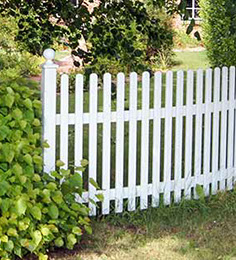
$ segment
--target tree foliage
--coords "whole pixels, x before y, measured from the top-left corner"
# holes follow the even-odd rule
[[[213,67],[220,66],[228,66],[235,65],[236,61],[236,4],[234,0],[217,0],[213,1],[209,0],[200,0],[201,11],[201,15],[203,19],[203,28],[205,45],[207,49],[208,55],[210,62]]]
[[[158,17],[153,15],[149,10],[156,9],[160,10],[165,4],[165,0],[149,0],[145,1],[137,0],[101,0],[99,6],[95,7],[90,13],[86,2],[93,3],[93,0],[88,1],[80,0],[78,6],[73,6],[69,0],[29,0],[25,1],[21,0],[4,0],[1,5],[0,12],[15,17],[18,22],[19,32],[17,36],[17,40],[24,44],[24,48],[34,54],[41,54],[45,48],[52,46],[55,41],[66,43],[72,50],[72,54],[76,57],[82,58],[83,62],[93,64],[97,62],[97,58],[105,56],[109,59],[110,57],[127,62],[138,63],[139,58],[144,56],[148,59],[150,58],[146,53],[146,49],[141,46],[137,45],[137,41],[141,42],[154,49],[159,50],[168,45],[172,46],[172,35],[171,31]],[[171,1],[167,1],[168,13],[179,11],[178,6]],[[82,49],[78,42],[82,39],[87,43],[87,50]],[[75,61],[75,65],[81,65]]]

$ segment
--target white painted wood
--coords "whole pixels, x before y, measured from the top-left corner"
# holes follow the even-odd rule
[[[211,146],[210,148],[211,142],[211,111],[209,110],[209,106],[211,102],[211,98],[212,80],[212,69],[207,69],[206,72],[205,92],[205,100],[206,106],[205,117],[204,136],[204,165],[203,169],[204,179],[204,183],[203,188],[206,195],[207,197],[209,194],[210,187],[209,184],[211,182],[210,163],[210,152]]]
[[[152,165],[153,169],[152,182],[153,187],[152,194],[152,205],[153,207],[157,207],[159,206],[160,194],[159,185],[160,187],[160,155],[161,147],[160,143],[161,135],[161,114],[160,116],[161,109],[161,105],[162,83],[162,73],[160,72],[156,72],[154,78],[154,108],[153,129],[153,161]]]
[[[215,177],[218,171],[218,167],[219,147],[219,110],[220,92],[220,88],[221,72],[220,68],[215,68],[214,73],[214,98],[213,100],[214,104],[213,123],[213,129],[212,158],[212,178],[213,176],[212,183],[212,194],[216,194],[217,193],[218,185],[218,181],[216,177]]]
[[[164,153],[164,181],[165,185],[164,194],[164,203],[165,205],[169,205],[171,201],[171,196],[170,192],[171,192],[170,186],[171,178],[171,160],[172,140],[172,115],[171,111],[173,99],[173,72],[169,70],[166,74],[166,94],[165,107],[166,111],[165,120],[165,139],[164,144],[165,142]]]
[[[89,178],[91,178],[96,181],[97,181],[97,109],[98,101],[97,99],[98,95],[97,90],[98,92],[98,76],[95,74],[91,74],[90,76],[90,80],[89,101],[89,110],[91,117],[90,115],[89,130]],[[89,184],[89,198],[93,200],[95,200],[96,189],[90,182]],[[93,203],[89,202],[90,214],[91,215],[96,215],[96,207]]]
[[[53,57],[46,56],[44,57],[48,60],[42,65],[42,80],[41,84],[42,90],[42,107],[43,111],[42,112],[43,130],[42,137],[43,141],[47,141],[49,148],[43,148],[43,159],[44,163],[43,170],[45,173],[49,173],[55,169],[56,153],[56,94],[57,70],[58,66],[52,62]],[[55,51],[54,54],[55,57]]]
[[[222,96],[221,103],[221,131],[220,150],[220,170],[222,171],[226,169],[226,148],[227,128],[227,111],[224,106],[224,104],[227,100],[228,84],[228,69],[227,67],[223,67],[222,70],[222,81],[221,98]],[[222,177],[220,180],[220,190],[225,190],[225,178]]]
[[[235,96],[235,67],[230,68],[228,87],[228,68],[224,67],[222,71],[222,79],[220,69],[216,67],[214,75],[214,92],[213,103],[211,99],[211,94],[213,81],[211,68],[206,71],[205,92],[205,103],[203,103],[203,70],[197,70],[197,89],[196,104],[193,104],[193,94],[194,74],[192,70],[187,72],[187,104],[183,106],[184,78],[184,71],[177,72],[176,106],[172,107],[173,91],[173,72],[167,72],[166,87],[166,96],[165,107],[161,107],[162,81],[162,72],[156,72],[154,78],[154,108],[150,110],[150,75],[145,71],[142,80],[142,109],[137,110],[137,88],[138,80],[136,72],[130,74],[130,110],[124,110],[125,90],[125,77],[123,73],[117,75],[117,111],[111,111],[111,74],[104,74],[103,101],[103,112],[97,112],[98,100],[98,79],[96,74],[90,75],[89,106],[89,113],[83,113],[83,76],[78,74],[76,78],[75,101],[75,113],[69,113],[69,82],[67,74],[61,77],[61,103],[60,114],[56,114],[56,72],[57,66],[49,59],[43,66],[42,88],[43,110],[43,140],[47,139],[50,145],[50,149],[44,149],[44,171],[48,173],[55,168],[56,138],[56,125],[61,126],[60,137],[60,158],[65,164],[64,169],[68,168],[68,125],[75,125],[75,165],[79,167],[83,154],[83,124],[89,124],[89,177],[97,181],[97,127],[98,123],[103,123],[103,152],[102,191],[97,191],[90,183],[88,192],[84,192],[82,198],[77,197],[79,201],[88,202],[91,210],[90,215],[96,215],[96,207],[88,199],[97,201],[96,194],[102,192],[105,198],[102,204],[102,214],[110,214],[110,201],[115,200],[115,210],[118,214],[123,211],[123,200],[128,198],[128,211],[136,210],[136,198],[140,196],[141,210],[148,207],[148,196],[152,194],[152,207],[158,207],[160,194],[164,192],[164,203],[168,205],[171,201],[170,194],[174,192],[175,202],[179,202],[181,198],[181,190],[184,189],[186,198],[190,198],[192,189],[198,184],[203,185],[205,194],[209,196],[209,184],[212,183],[212,193],[216,194],[218,181],[220,181],[220,189],[225,191],[225,180],[227,180],[227,189],[232,189],[235,176],[235,163],[236,159],[235,144],[235,111],[236,107]],[[111,132],[111,123],[116,123],[116,165],[115,188],[110,188]],[[129,122],[129,140],[128,187],[124,187],[124,122]],[[137,121],[142,122],[141,143],[141,178],[140,185],[136,185],[137,143]],[[152,183],[148,184],[149,160],[149,120],[153,120],[153,161]],[[164,181],[160,182],[161,123],[161,122],[161,118],[165,119],[165,126]],[[174,180],[171,180],[172,118],[176,117],[175,146],[175,171]],[[186,116],[185,176],[182,179],[182,145],[183,117]],[[196,120],[194,162],[195,167],[194,176],[191,176],[192,170],[192,130],[193,115],[196,115]],[[205,114],[204,135],[204,146],[202,152],[202,116],[203,112]],[[201,156],[203,152],[203,162],[204,168],[201,175]],[[213,112],[213,125],[211,128],[211,116]],[[220,163],[218,161],[219,153],[218,146],[220,146]],[[212,160],[212,172],[210,172],[210,160]],[[219,143],[219,127],[221,132],[221,139]],[[210,154],[211,145],[212,136],[212,159]],[[221,111],[221,126],[219,115]],[[220,92],[222,83],[222,94]]]
[[[228,173],[227,178],[227,189],[230,190],[233,188],[233,176],[234,172],[233,167],[233,160],[234,140],[234,110],[233,105],[235,101],[234,99],[235,91],[235,67],[231,66],[233,67],[230,67],[230,73],[229,80],[230,78],[229,85],[229,100],[231,104],[228,114],[228,143],[227,162]]]
[[[68,122],[69,102],[69,79],[68,75],[64,74],[61,76],[61,80],[60,99],[60,109],[61,117],[60,136],[60,160],[65,163],[63,164],[65,165],[60,168],[67,169],[68,169],[68,133]]]
[[[199,184],[199,179],[201,174],[202,154],[202,115],[201,106],[203,102],[203,71],[204,70],[201,69],[197,70],[197,87],[196,96],[197,112],[196,116],[195,133],[195,145],[194,164],[195,166],[194,169],[195,183],[194,188],[194,198],[196,199],[198,198],[196,190],[196,185]]]
[[[124,169],[124,111],[125,89],[125,76],[122,72],[117,75],[117,115],[116,136],[116,175],[115,180],[116,194],[115,209],[116,213],[121,213],[123,210],[123,194],[122,194],[124,179],[123,175]]]
[[[181,189],[182,169],[182,148],[183,144],[182,143],[183,123],[183,118],[180,112],[181,108],[183,105],[184,84],[184,75],[183,71],[178,71],[177,74],[177,81],[176,92],[177,92],[176,99],[176,108],[177,112],[176,114],[176,118],[175,145],[175,179],[176,183],[174,191],[174,198],[176,203],[180,202],[181,198]]]
[[[84,80],[83,75],[79,74],[77,76],[76,74],[75,91],[75,149],[75,166],[77,166],[77,167],[81,165],[81,161],[83,158],[83,112],[84,90],[83,92],[84,84]]]
[[[102,171],[102,188],[105,192],[104,200],[102,204],[102,214],[106,215],[109,214],[110,210],[110,200],[109,196],[110,184],[110,175],[111,171],[110,167],[111,163],[111,74],[107,73],[104,75],[103,92],[103,113],[104,117],[103,132],[103,147],[102,154],[103,152]]]
[[[147,190],[148,184],[149,162],[149,119],[150,97],[150,75],[148,72],[144,72],[142,76],[142,119],[141,124],[142,122],[141,139],[141,189],[140,206],[141,210],[149,208],[148,207],[148,194]]]
[[[128,177],[128,185],[129,189],[128,206],[128,210],[130,211],[134,211],[136,207],[136,191],[135,193],[136,185],[136,157],[137,151],[136,153],[137,147],[137,118],[136,120],[137,112],[137,74],[133,71],[130,75],[130,97],[129,101],[130,105],[129,110],[130,110],[129,129],[129,156]]]
[[[187,73],[187,97],[186,104],[187,108],[186,123],[186,130],[185,151],[185,185],[184,194],[186,199],[190,199],[191,197],[191,183],[192,163],[192,147],[193,149],[192,140],[192,127],[193,115],[192,111],[193,101],[193,94],[194,76],[194,72],[190,69]]]

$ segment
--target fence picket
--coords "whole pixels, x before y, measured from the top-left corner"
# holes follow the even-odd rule
[[[154,110],[153,131],[153,164],[152,189],[152,205],[153,207],[157,207],[159,205],[160,189],[159,185],[160,181],[160,153],[161,147],[160,143],[161,133],[161,114],[160,116],[161,108],[161,104],[162,82],[162,73],[160,72],[156,72],[154,78]]]
[[[128,185],[129,189],[128,204],[128,210],[130,211],[134,211],[136,207],[136,161],[137,139],[137,118],[136,120],[137,112],[137,73],[133,72],[130,75],[130,99],[129,101],[130,105],[129,109],[130,113],[129,128],[129,156],[128,177]]]
[[[209,106],[211,102],[211,98],[212,80],[212,69],[207,69],[206,72],[205,94],[205,96],[206,109],[205,113],[204,140],[204,170],[203,168],[204,176],[204,182],[203,186],[205,194],[208,196],[209,194],[210,187],[209,183],[211,182],[210,165],[210,151],[211,139],[210,141],[211,135],[211,113],[209,110]]]
[[[222,98],[221,101],[221,110],[222,108],[221,115],[221,131],[220,150],[220,169],[221,173],[220,184],[220,189],[223,190],[225,189],[225,177],[223,173],[225,172],[226,166],[226,148],[227,128],[227,112],[224,108],[223,110],[224,102],[228,101],[227,100],[228,86],[228,69],[227,67],[223,67],[222,70],[222,83],[221,94]]]
[[[65,163],[63,164],[65,165],[60,168],[67,169],[68,169],[68,113],[69,107],[68,109],[69,95],[69,79],[68,75],[64,74],[61,77],[61,89],[60,93],[61,95],[60,102],[61,100],[60,109],[61,117],[60,136],[60,160]]]
[[[180,112],[181,108],[183,105],[183,101],[184,81],[184,75],[183,71],[178,71],[177,74],[177,85],[176,89],[177,93],[176,100],[176,107],[177,111],[176,122],[175,143],[175,183],[174,194],[175,202],[177,202],[178,203],[181,199],[181,189],[182,169],[182,140],[183,122],[183,118]]]
[[[97,99],[98,93],[97,94],[98,88],[97,90],[98,84],[98,76],[95,74],[91,74],[90,77],[90,81],[89,102],[89,111],[90,115],[89,130],[89,178],[91,178],[96,181],[97,181],[97,109],[98,101]],[[95,200],[96,189],[90,182],[89,184],[89,198],[93,200]],[[96,206],[91,202],[89,202],[90,214],[91,215],[96,215]]]
[[[103,112],[98,112],[98,77],[95,73],[90,75],[89,103],[89,112],[83,112],[84,100],[83,75],[76,75],[75,98],[75,113],[69,113],[69,80],[68,75],[62,75],[61,79],[60,106],[60,113],[56,113],[56,72],[57,66],[51,60],[47,60],[43,67],[42,87],[43,109],[43,139],[47,139],[51,148],[44,149],[44,171],[48,173],[55,169],[56,157],[56,125],[60,127],[60,151],[59,158],[65,163],[63,169],[69,168],[68,162],[69,136],[69,125],[75,126],[74,157],[75,166],[79,166],[83,157],[83,146],[84,138],[83,129],[84,125],[88,125],[89,129],[88,157],[89,161],[88,177],[96,181],[100,179],[97,172],[97,157],[98,141],[97,136],[98,124],[103,124],[102,153],[102,191],[97,191],[95,187],[89,183],[88,188],[78,200],[89,204],[90,215],[96,215],[96,206],[92,203],[97,200],[96,195],[101,192],[104,196],[102,204],[102,215],[110,214],[110,201],[115,199],[115,212],[120,214],[123,210],[123,200],[128,198],[128,210],[133,212],[136,208],[136,198],[140,196],[140,208],[145,210],[148,206],[148,197],[152,194],[152,206],[157,207],[160,202],[160,194],[164,192],[164,204],[169,205],[171,201],[171,195],[173,191],[175,202],[180,202],[183,188],[186,199],[191,198],[192,189],[198,184],[203,185],[205,195],[209,195],[211,185],[213,195],[217,192],[219,182],[221,191],[227,189],[232,189],[235,181],[236,149],[236,112],[235,67],[214,70],[214,87],[212,77],[212,70],[207,68],[205,76],[205,88],[203,83],[204,74],[202,69],[197,70],[196,104],[193,103],[194,85],[194,72],[190,70],[187,73],[187,87],[186,106],[184,102],[184,71],[177,71],[176,104],[173,108],[173,71],[166,72],[165,107],[161,107],[162,99],[162,72],[157,72],[154,76],[154,108],[150,108],[150,76],[148,72],[143,72],[142,83],[142,109],[138,109],[138,75],[134,72],[130,74],[129,103],[129,110],[125,110],[125,77],[122,72],[117,75],[116,111],[111,111],[111,75],[105,73],[103,83]],[[111,172],[111,144],[112,124],[116,124],[115,188],[110,188]],[[128,167],[128,186],[124,187],[125,122],[129,122]],[[148,183],[149,179],[149,152],[150,120],[153,120],[152,183]],[[137,141],[138,137],[138,122],[141,122],[141,157],[139,157]],[[141,162],[140,184],[136,183],[137,173],[137,157]],[[172,130],[175,130],[175,146],[174,158],[172,158],[173,150]],[[163,182],[161,174],[161,157],[164,157]],[[164,139],[164,154],[161,154],[161,139],[163,133]],[[183,147],[184,116],[185,120],[185,147]],[[162,119],[165,119],[165,129],[162,133]],[[193,128],[193,116],[197,117],[194,130]],[[174,162],[174,181],[171,175]],[[203,92],[205,92],[205,101],[203,104]],[[175,129],[172,124],[175,117]],[[214,90],[212,101],[212,85]],[[197,198],[196,190],[193,197]],[[185,151],[183,166],[183,151]],[[183,169],[185,174],[183,179],[182,175]],[[193,152],[194,154],[194,169],[193,166]],[[193,150],[193,140],[195,145]]]
[[[144,72],[142,78],[142,116],[141,147],[141,191],[140,206],[141,210],[147,208],[148,206],[148,192],[147,188],[148,184],[149,160],[149,110],[150,102],[149,98],[150,92],[150,75],[148,72]]]
[[[74,162],[77,167],[81,165],[81,161],[83,158],[83,83],[83,75],[79,74],[77,75],[76,76],[75,96],[75,145],[74,150],[75,148],[74,157]]]
[[[191,197],[191,183],[192,163],[192,127],[193,115],[192,111],[193,101],[193,90],[194,78],[194,74],[192,70],[187,71],[187,97],[186,104],[187,108],[186,123],[186,133],[185,162],[185,187],[184,194],[186,199],[190,199]]]
[[[169,205],[171,201],[171,193],[170,195],[171,189],[170,185],[171,183],[171,160],[172,140],[172,111],[173,91],[173,73],[172,71],[168,71],[166,75],[166,90],[165,111],[165,135],[164,162],[164,181],[165,185],[164,192],[164,203],[165,205]]]
[[[197,194],[196,189],[195,190],[196,185],[200,183],[201,170],[202,160],[202,113],[201,106],[203,102],[203,71],[204,70],[200,69],[197,72],[197,96],[196,100],[197,110],[196,120],[195,131],[195,160],[194,164],[195,168],[194,174],[195,178],[194,193],[194,198],[198,198]]]
[[[104,193],[104,200],[102,204],[102,213],[105,215],[109,214],[110,210],[110,200],[109,196],[110,184],[110,179],[111,151],[111,74],[107,73],[104,75],[103,94],[103,112],[104,116],[103,131],[103,155],[102,168],[103,166],[102,175],[102,188],[105,192]]]
[[[234,105],[235,99],[234,101],[235,87],[235,67],[230,67],[229,96],[229,100],[230,104],[228,122],[228,149],[227,156],[228,154],[227,163],[227,189],[230,190],[233,188],[233,184],[232,182],[234,169],[233,168],[233,156],[234,136]]]
[[[42,111],[43,131],[42,133],[43,137],[43,141],[47,141],[49,148],[43,150],[43,159],[44,165],[43,170],[45,173],[49,173],[55,169],[56,155],[56,99],[57,77],[57,71],[58,65],[54,64],[47,56],[44,51],[44,55],[47,60],[42,67]],[[55,51],[51,50],[54,56],[55,56]]]
[[[116,188],[116,201],[115,203],[116,213],[121,213],[123,210],[123,196],[122,191],[123,187],[123,183],[124,159],[124,110],[125,88],[125,76],[122,72],[117,75],[117,116],[116,137],[116,178],[115,182]]]
[[[221,72],[219,68],[215,68],[214,73],[214,96],[213,100],[214,104],[213,121],[213,132],[212,161],[212,178],[213,176],[212,185],[212,194],[216,194],[218,187],[218,181],[216,177],[218,170],[219,147],[219,111],[220,91],[220,84]]]

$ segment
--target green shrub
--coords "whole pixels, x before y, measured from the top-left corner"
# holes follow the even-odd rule
[[[75,194],[82,194],[83,188],[82,178],[79,172],[83,171],[87,164],[86,160],[81,162],[81,167],[74,169],[73,175],[70,170],[61,170],[52,172],[51,175],[46,174],[42,174],[41,122],[41,104],[38,99],[39,95],[34,84],[27,80],[21,78],[13,71],[8,70],[6,74],[0,71],[0,187],[0,256],[1,260],[6,260],[15,259],[17,256],[21,258],[27,254],[32,253],[38,255],[40,260],[47,259],[46,253],[48,248],[57,247],[66,247],[71,250],[75,244],[80,241],[82,234],[85,232],[91,233],[90,219],[88,218],[89,210],[86,206],[75,201]],[[59,161],[57,167],[64,165]]]
[[[218,66],[230,66],[236,64],[236,4],[234,0],[200,0],[201,12],[201,16],[203,19],[203,26],[204,40],[210,62],[213,67]]]
[[[9,69],[13,68],[18,71],[18,74],[24,77],[27,77],[33,75],[40,75],[40,69],[39,65],[42,64],[42,57],[35,56],[26,51],[22,50],[22,46],[19,45],[15,40],[18,31],[17,26],[16,20],[9,17],[4,17],[0,16],[0,70]]]

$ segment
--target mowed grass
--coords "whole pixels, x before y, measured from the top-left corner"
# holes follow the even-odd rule
[[[209,67],[210,65],[207,56],[207,52],[205,51],[198,51],[200,52],[195,51],[191,52],[192,51],[181,51],[175,53],[175,58],[174,58],[176,65],[174,65],[172,69],[175,70],[190,70],[188,69],[196,70],[200,68],[205,69]]]
[[[81,242],[73,252],[67,251],[58,251],[51,254],[50,260],[114,260],[118,259],[137,260],[215,260],[236,260],[236,191],[221,193],[205,201],[183,201],[178,205],[173,205],[169,207],[162,206],[157,209],[151,209],[144,211],[137,211],[133,213],[126,212],[121,215],[114,215],[92,220],[94,235],[85,235]]]

